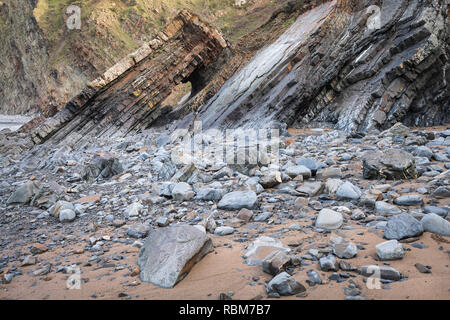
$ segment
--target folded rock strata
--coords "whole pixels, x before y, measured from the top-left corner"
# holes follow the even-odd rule
[[[154,39],[123,59],[107,71],[99,78],[93,81],[67,104],[65,108],[54,116],[30,132],[34,144],[41,144],[51,139],[52,143],[56,144],[64,140],[72,145],[92,137],[109,137],[127,134],[148,128],[162,113],[161,103],[169,96],[174,88],[180,83],[192,81],[195,90],[196,72],[212,63],[227,46],[227,43],[215,29],[202,22],[197,16],[185,10],[181,10],[171,23]]]

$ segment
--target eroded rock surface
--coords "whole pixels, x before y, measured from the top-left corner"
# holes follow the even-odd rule
[[[196,228],[191,226],[175,226],[173,227],[160,229],[150,232],[144,245],[139,252],[138,264],[141,270],[141,281],[150,282],[164,288],[172,288],[187,275],[194,265],[199,261],[207,254],[213,250],[212,242],[207,235]]]
[[[64,141],[71,144],[80,143],[81,140],[87,141],[88,137],[108,137],[116,135],[122,135],[146,129],[161,115],[163,111],[160,105],[170,94],[176,85],[188,81],[195,76],[196,71],[207,66],[216,59],[227,46],[226,42],[218,32],[213,28],[200,21],[199,17],[186,11],[182,10],[166,28],[154,39],[123,59],[107,71],[99,78],[93,81],[67,104],[63,110],[39,126],[31,132],[33,143],[40,144],[51,138],[51,143],[55,144]]]

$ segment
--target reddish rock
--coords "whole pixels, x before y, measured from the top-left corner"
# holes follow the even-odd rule
[[[40,254],[45,252],[48,251],[48,248],[42,244],[36,243],[34,244],[33,244],[30,250],[31,253],[34,254]]]

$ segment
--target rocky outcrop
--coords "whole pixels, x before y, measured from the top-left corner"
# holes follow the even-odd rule
[[[213,250],[213,245],[211,240],[206,234],[192,226],[182,225],[153,231],[150,233],[144,245],[139,252],[138,264],[141,270],[141,281],[150,282],[163,288],[173,288],[179,281],[183,280],[197,262]]]
[[[33,110],[39,109],[40,105],[47,99],[46,94],[46,90],[43,90],[51,79],[47,77],[46,73],[49,58],[45,40],[33,15],[33,10],[37,1],[35,0],[19,0],[13,1],[0,2],[0,28],[1,32],[0,41],[0,70],[0,112],[9,114],[20,113],[24,113]]]
[[[52,138],[52,145],[63,140],[71,145],[81,144],[92,136],[101,137],[108,137],[127,134],[148,128],[164,111],[160,104],[171,94],[174,87],[183,82],[194,81],[196,77],[196,71],[204,68],[214,61],[227,46],[226,42],[216,30],[201,21],[197,16],[182,10],[172,22],[154,39],[123,59],[117,64],[104,73],[101,77],[93,81],[67,104],[63,110],[31,132],[31,136],[34,144],[40,144]]]
[[[264,48],[239,72],[226,82],[213,98],[201,108],[197,118],[203,121],[203,127],[251,127],[270,126],[280,122],[290,125],[309,126],[319,123],[339,129],[358,132],[389,127],[399,121],[415,126],[434,125],[449,122],[449,92],[447,84],[449,80],[447,6],[445,1],[392,0],[368,1],[335,0],[318,5],[300,16],[287,32],[271,45]]]

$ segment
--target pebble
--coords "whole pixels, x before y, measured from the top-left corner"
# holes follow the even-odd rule
[[[384,242],[377,245],[376,248],[377,254],[381,261],[402,259],[404,256],[404,250],[402,244],[400,243],[396,240],[392,240],[390,241]]]

